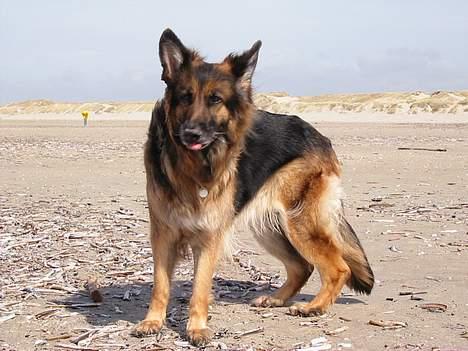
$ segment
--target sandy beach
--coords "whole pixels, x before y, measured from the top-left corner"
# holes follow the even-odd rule
[[[216,299],[209,313],[215,336],[209,349],[224,348],[291,349],[304,347],[320,336],[331,349],[378,350],[462,350],[467,348],[468,302],[466,297],[468,200],[468,123],[463,115],[449,115],[433,123],[407,115],[378,117],[364,114],[331,116],[323,114],[317,118],[305,116],[321,132],[331,138],[344,169],[344,187],[347,193],[346,212],[362,241],[376,275],[376,287],[369,297],[357,296],[345,290],[335,306],[323,317],[297,318],[286,314],[287,308],[267,309],[249,307],[248,300],[276,287],[285,277],[281,264],[269,256],[254,242],[250,233],[236,233],[234,259],[221,262],[215,280],[214,292]],[[129,335],[130,328],[144,317],[152,283],[152,261],[149,243],[142,150],[148,121],[148,112],[92,116],[86,129],[78,114],[0,116],[0,350],[60,349],[61,345],[79,345],[89,350],[183,349],[186,345],[184,334],[192,275],[192,261],[184,261],[177,269],[167,324],[160,338],[137,339]],[[90,276],[98,279],[104,302],[94,305],[84,286]],[[309,299],[319,289],[319,278],[316,272],[296,300]],[[423,148],[414,151],[400,148]]]
[[[2,1],[0,8],[0,271],[0,351],[216,351],[468,351],[468,44],[468,2],[403,1],[238,1],[231,3],[200,1]],[[144,149],[149,134],[152,141],[150,152],[159,153],[157,142],[166,132],[191,152],[205,155],[199,163],[168,149],[164,164],[177,163],[163,170],[180,199],[189,199],[179,207],[172,194],[155,193],[159,232],[169,229],[165,238],[169,252],[172,232],[185,244],[186,231],[194,230],[192,243],[199,266],[209,269],[213,254],[199,256],[195,240],[210,249],[230,213],[246,226],[251,220],[262,230],[271,224],[314,269],[304,287],[288,302],[283,301],[301,282],[297,264],[288,264],[289,282],[283,263],[269,255],[246,228],[231,228],[214,278],[206,320],[207,274],[198,274],[194,285],[194,263],[190,249],[175,267],[165,322],[160,329],[167,298],[166,275],[156,272],[158,285],[152,300],[154,260],[165,262],[164,243],[158,242],[156,258],[152,255]],[[347,269],[339,256],[353,269],[347,284],[369,293],[370,273],[365,284],[358,284],[360,255],[346,248],[350,229],[335,214],[343,198],[344,215],[363,246],[375,279],[370,295],[361,295],[345,286],[341,292],[331,287],[341,283]],[[275,120],[266,112],[300,117],[330,139],[342,170],[322,159],[330,154],[327,142],[297,119]],[[209,183],[210,175],[217,175],[215,162],[229,170],[220,177],[229,189],[218,196],[218,187]],[[281,308],[252,307],[252,301],[271,293]],[[188,219],[192,198],[204,198],[200,206],[211,213]],[[322,316],[292,316],[309,311],[290,305],[314,301],[306,306],[312,315],[334,302]],[[271,247],[272,235],[256,235],[276,253],[286,247]],[[261,110],[259,122],[246,121],[254,109]],[[340,222],[337,238],[326,218]],[[233,208],[222,206],[234,191]],[[148,129],[156,104],[155,118],[164,118]],[[159,169],[153,170],[154,179],[165,180]],[[148,155],[147,164],[162,157]],[[231,167],[237,158],[242,170]],[[340,173],[342,190],[336,180],[335,173]],[[326,259],[317,248],[325,248]],[[227,182],[237,172],[235,182]]]

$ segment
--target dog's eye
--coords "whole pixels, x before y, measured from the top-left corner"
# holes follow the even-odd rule
[[[211,94],[210,96],[209,94],[208,100],[211,105],[213,105],[218,104],[222,102],[222,98],[219,96],[215,94]]]
[[[181,94],[179,98],[182,103],[191,104],[193,97],[192,93],[190,92],[185,93]]]

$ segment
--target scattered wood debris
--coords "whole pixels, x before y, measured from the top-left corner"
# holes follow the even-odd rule
[[[430,312],[446,312],[448,307],[447,305],[439,303],[425,303],[427,304],[423,304],[419,305],[419,307]]]
[[[333,345],[329,343],[327,338],[322,336],[322,337],[315,338],[311,340],[310,344],[306,346],[299,348],[298,351],[320,351],[331,350]]]
[[[441,279],[431,276],[427,275],[429,276],[425,276],[425,279],[434,281],[439,282],[441,282]]]
[[[417,295],[423,294],[427,294],[427,291],[400,291],[399,294],[400,296]]]
[[[244,336],[250,335],[262,332],[264,331],[264,329],[263,327],[260,327],[252,329],[245,331],[235,333],[237,334],[233,337],[236,338],[240,338]]]
[[[447,149],[445,148],[434,148],[416,147],[399,147],[396,149],[401,150],[407,150],[424,151],[442,152],[447,152]]]
[[[60,348],[68,350],[72,350],[89,351],[100,351],[100,349],[99,348],[80,346],[74,345],[72,344],[59,343],[55,344],[56,349],[57,348]]]
[[[167,323],[161,344],[155,343],[156,339],[136,345],[130,341],[128,325],[113,324],[121,319],[127,321],[132,312],[137,316],[146,306],[152,283],[152,258],[148,238],[146,213],[128,205],[128,201],[136,201],[143,209],[146,204],[143,195],[136,198],[120,196],[110,199],[70,199],[66,195],[52,194],[44,198],[31,197],[25,190],[21,194],[8,191],[0,195],[0,329],[6,330],[27,320],[36,333],[28,338],[38,349],[77,350],[137,350],[155,350],[192,348],[186,341],[173,342],[187,323],[186,307],[189,301],[193,270],[191,262],[184,263],[176,269],[176,280],[182,280],[184,284],[170,303],[176,302],[168,313]],[[391,243],[382,246],[384,253],[379,272],[388,269],[385,263],[408,258],[401,256],[401,250],[408,257],[417,251],[409,243],[423,247],[428,256],[431,250],[458,255],[468,247],[465,228],[467,203],[453,197],[442,201],[433,194],[446,188],[452,191],[463,182],[458,179],[444,179],[442,185],[430,178],[418,184],[420,192],[404,190],[404,183],[393,189],[387,189],[377,182],[367,182],[374,189],[360,199],[359,216],[364,210],[366,217],[361,219],[369,222],[369,232],[382,233],[384,240],[397,241],[391,248]],[[311,318],[298,320],[282,315],[284,309],[275,310],[275,314],[257,308],[254,316],[263,327],[251,329],[245,324],[217,329],[215,334],[224,342],[215,339],[210,347],[225,349],[243,341],[247,344],[254,340],[270,337],[268,326],[278,322],[283,323],[282,317],[292,319],[283,324],[302,332],[326,334],[328,338],[292,345],[314,351],[330,349],[351,348],[352,344],[345,338],[338,341],[345,331],[359,323],[360,316],[353,317],[353,322],[343,327],[325,319]],[[235,268],[242,271],[242,282],[215,277],[213,291],[218,305],[244,304],[257,295],[267,294],[282,285],[281,277],[262,265],[262,253],[249,249],[237,250],[234,257]],[[103,162],[112,161],[102,150],[137,150],[134,157],[141,155],[141,143],[116,142],[94,145],[76,145],[72,142],[61,142],[52,140],[32,145],[58,160],[77,160],[84,157]],[[399,294],[419,301],[432,287],[441,288],[448,278],[438,270],[421,273],[427,280],[418,287],[404,287]],[[15,163],[23,144],[15,141],[14,149],[0,145],[1,157]],[[406,322],[388,321],[374,321],[381,329],[398,329],[407,326]],[[424,311],[445,312],[447,307],[435,306],[425,308],[418,304],[416,308],[421,315]],[[405,300],[396,298],[390,311],[394,317],[399,313],[398,303]],[[466,324],[452,336],[467,339]],[[216,317],[223,313],[215,305],[209,316]],[[1,335],[0,348],[10,349]],[[352,315],[349,311],[338,305],[336,311]],[[387,277],[383,276],[377,284],[385,287]],[[100,276],[99,281],[90,277],[84,289],[84,283],[89,276]],[[71,151],[68,155],[60,154],[63,147]],[[427,201],[422,199],[422,194],[433,196]],[[337,317],[340,321],[351,322],[349,318]],[[374,328],[367,325],[367,330],[376,333]],[[454,310],[459,319],[464,315]],[[57,329],[56,325],[72,327]],[[435,313],[431,318],[443,318]],[[311,279],[319,279],[315,272]],[[421,229],[413,224],[422,224]],[[101,207],[101,201],[108,203]],[[144,297],[138,297],[142,290]]]
[[[386,321],[382,320],[370,320],[368,323],[371,325],[380,327],[385,330],[390,330],[404,328],[408,326],[409,325],[405,322],[396,321],[390,320]]]
[[[273,313],[271,312],[267,312],[269,313],[265,313],[261,314],[261,317],[264,318],[269,318],[273,316]]]
[[[346,326],[344,326],[333,330],[325,331],[326,336],[327,335],[334,336],[340,334],[350,328]]]
[[[16,317],[16,314],[14,313],[9,313],[11,314],[7,314],[3,316],[0,316],[0,324]]]

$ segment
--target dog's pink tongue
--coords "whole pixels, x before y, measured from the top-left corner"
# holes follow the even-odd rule
[[[189,148],[192,150],[196,151],[201,149],[202,148],[202,144],[193,144],[189,145]]]

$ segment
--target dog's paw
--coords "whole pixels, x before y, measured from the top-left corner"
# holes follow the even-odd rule
[[[202,329],[197,329],[187,330],[187,337],[189,341],[193,346],[200,347],[205,346],[210,343],[212,337],[212,333],[210,329],[208,328],[204,328]]]
[[[295,316],[301,316],[305,317],[312,316],[318,316],[322,315],[326,313],[326,309],[320,307],[316,307],[310,306],[307,304],[300,303],[296,303],[289,308],[289,314]]]
[[[281,299],[275,298],[271,296],[267,295],[263,295],[258,297],[251,301],[251,305],[257,307],[280,307],[284,306],[285,301]]]
[[[156,334],[159,334],[162,328],[163,324],[161,321],[155,320],[143,320],[135,326],[131,332],[132,335],[138,337],[143,337]]]

